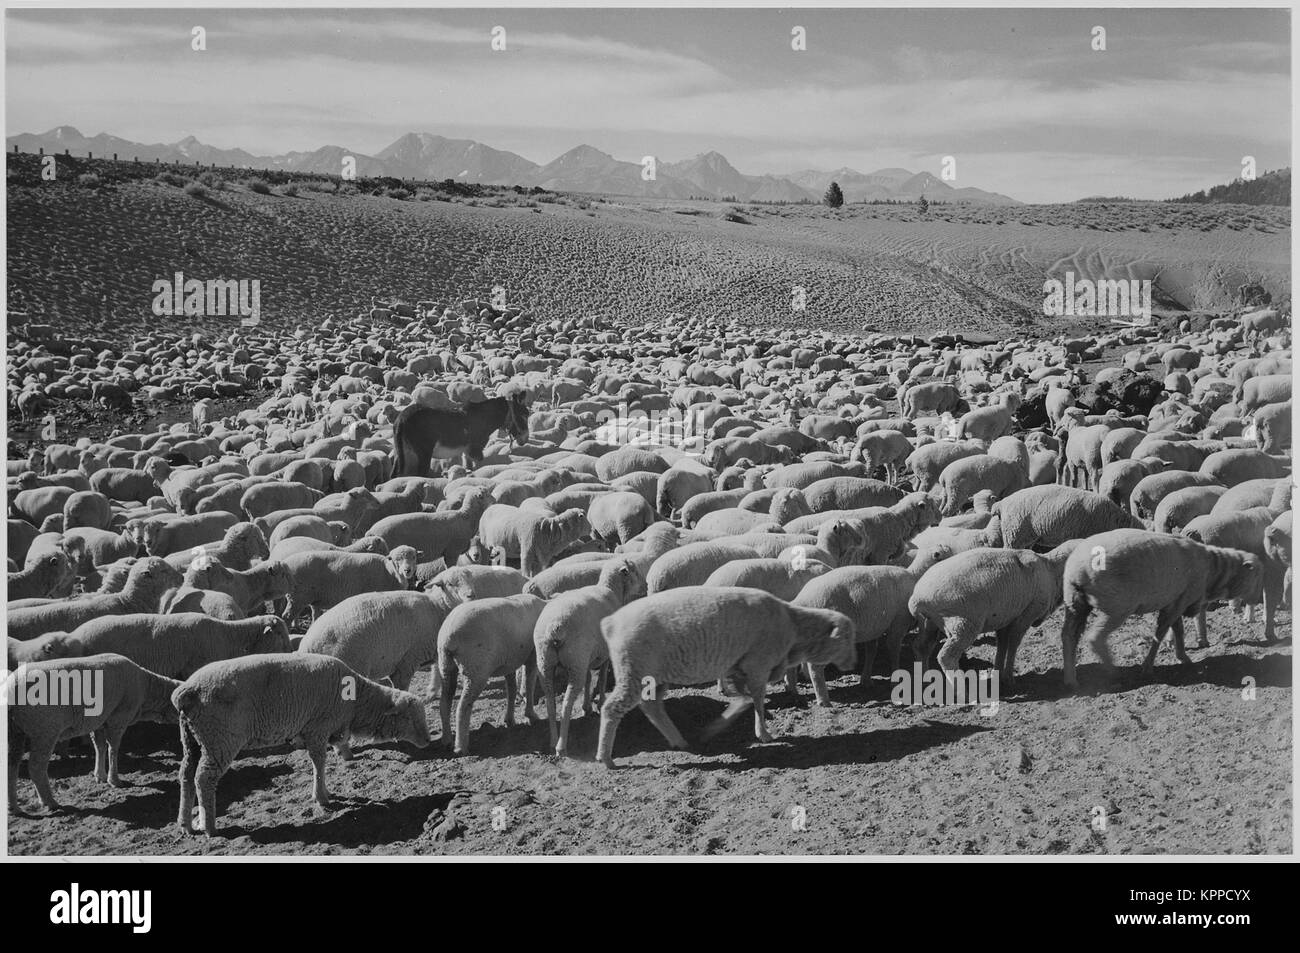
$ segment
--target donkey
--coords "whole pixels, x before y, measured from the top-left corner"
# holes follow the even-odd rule
[[[409,405],[400,412],[394,424],[395,463],[394,476],[427,476],[432,459],[449,460],[461,457],[471,469],[481,463],[487,439],[499,429],[504,429],[517,443],[527,440],[528,407],[526,394],[518,393],[510,397],[500,397],[469,403],[464,410],[437,409],[415,404]]]

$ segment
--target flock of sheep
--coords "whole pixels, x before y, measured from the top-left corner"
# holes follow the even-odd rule
[[[585,317],[550,321],[469,301],[377,308],[355,321],[287,332],[266,328],[220,336],[156,333],[129,345],[62,339],[41,328],[11,333],[8,375],[10,407],[27,416],[69,396],[123,408],[163,392],[195,400],[190,423],[8,454],[8,693],[64,672],[103,678],[99,711],[66,699],[8,706],[10,810],[17,810],[21,757],[44,807],[59,809],[46,769],[58,743],[90,734],[97,778],[116,784],[123,731],[137,720],[180,723],[180,826],[215,831],[217,782],[241,751],[292,743],[310,752],[316,801],[328,808],[324,755],[375,739],[428,745],[425,701],[407,691],[418,669],[430,667],[443,745],[468,753],[474,703],[491,680],[505,678],[508,724],[544,705],[552,750],[565,757],[574,709],[601,716],[597,758],[612,766],[619,721],[637,706],[675,749],[688,746],[664,702],[675,687],[715,683],[731,703],[702,736],[715,737],[752,708],[755,737],[768,741],[764,703],[774,681],[798,697],[805,673],[818,705],[829,705],[825,667],[870,678],[879,647],[895,671],[909,634],[915,658],[955,677],[978,636],[995,632],[1000,692],[1012,695],[1018,643],[1063,605],[1063,679],[1073,687],[1079,640],[1109,665],[1108,637],[1130,616],[1156,614],[1147,672],[1167,632],[1185,663],[1183,618],[1197,618],[1198,645],[1208,645],[1204,611],[1220,601],[1264,609],[1264,638],[1274,640],[1275,609],[1290,600],[1290,316],[1268,309],[1162,335],[1152,328],[977,346],[952,335],[860,337],[757,329],[721,320],[682,318],[624,326]],[[439,460],[433,473],[394,474],[393,422],[411,402],[456,413],[496,393],[525,394],[531,408],[525,443],[501,432],[477,460]],[[219,398],[261,399],[223,417]],[[1117,348],[1127,349],[1116,366],[1086,371]]]

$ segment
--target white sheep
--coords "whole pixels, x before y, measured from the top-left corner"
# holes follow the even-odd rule
[[[57,742],[90,734],[96,753],[94,772],[96,780],[120,787],[119,758],[123,734],[129,726],[139,721],[176,723],[176,713],[169,700],[180,682],[149,671],[121,655],[106,653],[77,658],[61,658],[24,664],[9,676],[2,689],[8,702],[9,745],[8,758],[8,789],[10,810],[18,810],[17,785],[19,764],[25,744],[30,748],[29,773],[43,806],[52,812],[61,809],[48,780],[48,764]]]
[[[526,668],[525,685],[531,687],[536,671],[533,635],[537,619],[547,602],[535,596],[524,595],[482,599],[456,606],[448,615],[437,636],[438,667],[441,680],[440,715],[443,745],[452,744],[451,704],[455,694],[458,675],[465,679],[457,711],[453,752],[459,755],[468,753],[470,720],[474,702],[492,677],[505,676],[507,700],[506,723],[513,726],[515,722],[516,671],[522,666]],[[525,715],[530,723],[537,720],[529,691],[525,693]]]
[[[179,716],[183,754],[179,772],[180,786],[179,826],[187,833],[193,832],[192,817],[197,789],[201,823],[208,836],[216,833],[216,787],[240,750],[279,746],[289,740],[307,750],[312,762],[315,799],[323,809],[332,807],[325,781],[326,746],[358,736],[404,741],[421,748],[430,743],[423,705],[415,696],[365,679],[336,658],[308,653],[250,655],[214,663],[194,673],[172,693],[171,701]]]
[[[586,515],[581,509],[571,509],[557,515],[533,512],[504,504],[494,504],[485,511],[479,522],[479,537],[485,546],[506,558],[519,559],[521,569],[526,576],[535,576],[550,565],[558,554],[585,534],[590,528]]]
[[[410,546],[399,546],[386,555],[332,551],[307,551],[286,556],[281,563],[289,569],[291,587],[284,615],[286,619],[294,619],[305,608],[309,607],[316,613],[332,607],[351,596],[363,593],[412,589],[416,582],[419,561],[416,553]]]
[[[688,745],[669,717],[662,701],[670,685],[691,685],[725,678],[737,695],[721,718],[705,729],[706,741],[733,723],[752,702],[756,737],[761,741],[771,740],[764,723],[767,683],[780,679],[789,667],[809,662],[849,668],[854,662],[852,621],[837,612],[795,606],[755,589],[692,586],[652,595],[630,603],[600,623],[616,681],[602,707],[597,759],[613,768],[613,746],[618,725],[626,713],[639,705],[674,749],[685,749]]]
[[[104,595],[92,594],[35,607],[10,611],[7,618],[9,636],[21,641],[36,638],[47,633],[58,631],[70,631],[84,622],[104,616],[159,611],[165,592],[182,585],[182,574],[158,557],[149,557],[138,561],[130,568],[125,586],[121,592]]]
[[[645,580],[637,564],[623,557],[602,564],[600,576],[594,585],[562,593],[546,603],[537,620],[533,635],[536,662],[546,706],[551,744],[558,757],[566,757],[570,721],[580,690],[583,696],[583,712],[590,715],[591,671],[599,671],[598,681],[603,693],[604,675],[608,660],[599,622],[645,592]],[[561,667],[567,678],[561,713],[561,721],[557,732],[555,705],[555,676]]]

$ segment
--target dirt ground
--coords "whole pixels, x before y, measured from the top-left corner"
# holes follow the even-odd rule
[[[51,774],[70,810],[55,817],[9,817],[11,854],[1009,854],[1278,853],[1292,850],[1291,640],[1263,645],[1258,621],[1250,626],[1224,608],[1210,614],[1211,648],[1191,651],[1193,667],[1179,667],[1167,645],[1149,682],[1137,673],[1153,620],[1134,620],[1111,639],[1119,669],[1110,680],[1084,647],[1078,696],[1064,695],[1060,669],[1060,612],[1025,640],[1018,663],[1020,693],[986,716],[974,708],[894,706],[883,673],[864,691],[852,675],[831,683],[832,708],[794,708],[783,693],[770,696],[771,744],[756,743],[748,716],[699,752],[673,752],[638,710],[620,725],[613,772],[593,761],[599,717],[574,718],[569,761],[549,756],[545,723],[506,728],[500,682],[475,705],[470,756],[454,758],[436,744],[420,751],[393,745],[362,747],[350,764],[330,756],[328,775],[337,808],[327,813],[311,801],[309,762],[304,751],[272,750],[241,756],[219,786],[220,829],[215,839],[182,835],[176,825],[178,746],[173,729],[141,724],[128,730],[121,790],[94,783],[88,746],[52,763]],[[695,691],[671,696],[666,708],[689,739],[724,707],[716,692]],[[993,659],[991,638],[971,652],[971,665],[987,668]],[[38,810],[24,767],[19,800]],[[1283,612],[1278,632],[1290,632],[1291,616]],[[437,703],[430,703],[430,725],[437,724]],[[412,687],[424,691],[424,672]]]

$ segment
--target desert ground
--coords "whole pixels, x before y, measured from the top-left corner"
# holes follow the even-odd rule
[[[754,742],[747,719],[698,752],[673,752],[638,710],[623,721],[612,772],[593,760],[598,717],[575,718],[569,761],[549,755],[546,724],[506,728],[499,681],[476,705],[474,754],[454,759],[437,747],[361,746],[354,762],[328,761],[335,811],[312,804],[308,755],[280,748],[241,756],[218,790],[222,827],[214,839],[179,834],[176,730],[137,724],[127,734],[123,789],[96,784],[88,744],[50,764],[68,810],[58,815],[10,815],[8,850],[14,855],[441,854],[1248,854],[1288,852],[1293,846],[1292,642],[1263,643],[1259,627],[1224,607],[1210,613],[1211,646],[1182,668],[1166,644],[1151,680],[1137,673],[1154,620],[1133,619],[1111,639],[1119,671],[1109,678],[1084,646],[1078,695],[1062,688],[1059,609],[1020,649],[1018,693],[989,716],[972,709],[894,706],[881,666],[870,689],[851,676],[831,683],[832,708],[798,707],[775,690],[769,706],[772,743]],[[1165,309],[1223,310],[1243,282],[1289,296],[1289,209],[1141,204],[964,208],[761,206],[570,196],[461,202],[315,192],[257,194],[237,184],[197,199],[166,183],[131,181],[100,189],[74,182],[47,188],[28,182],[9,189],[8,308],[81,334],[126,334],[150,327],[150,284],[182,267],[187,276],[260,279],[265,322],[311,327],[327,316],[352,317],[376,295],[409,300],[506,288],[509,303],[550,316],[597,314],[628,322],[675,312],[717,314],[759,324],[844,331],[1030,333],[1050,338],[1079,329],[1041,316],[1042,276],[1067,267],[1094,277],[1153,277]],[[682,691],[666,707],[688,738],[724,707],[716,692]],[[74,408],[74,432],[100,438],[121,421],[87,407]],[[180,406],[130,423],[134,429],[187,418]],[[994,655],[988,636],[971,652],[971,665],[988,668]],[[807,311],[790,311],[793,285],[807,288]],[[1281,612],[1278,632],[1290,632],[1291,612]]]

